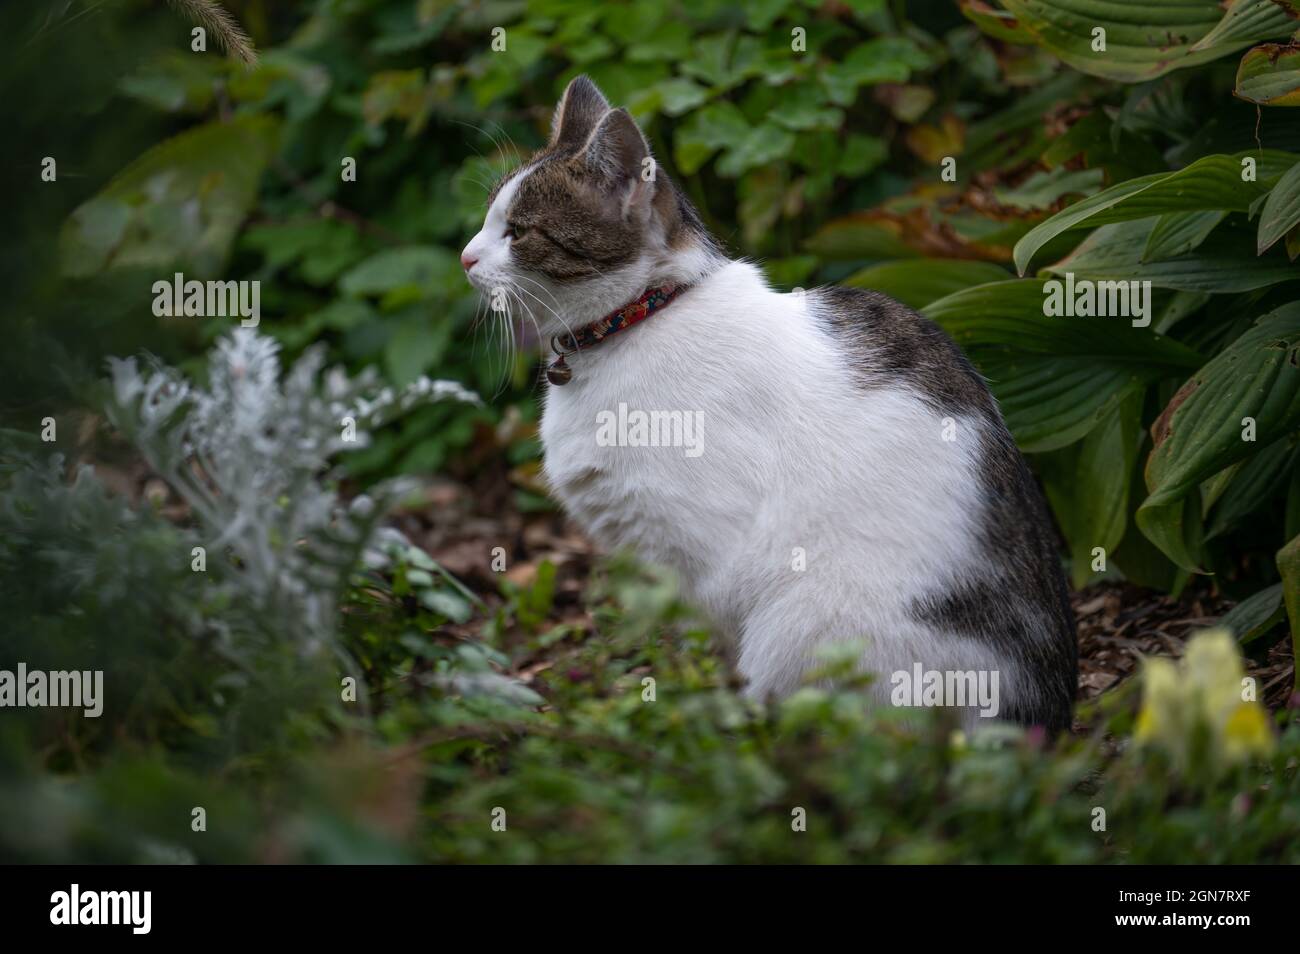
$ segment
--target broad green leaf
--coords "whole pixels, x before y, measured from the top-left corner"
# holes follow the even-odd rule
[[[1260,218],[1257,247],[1257,251],[1260,255],[1300,222],[1300,162],[1296,162],[1278,181],[1266,198]]]
[[[1092,75],[1128,83],[1151,79],[1175,70],[1208,62],[1258,40],[1283,35],[1287,30],[1274,26],[1273,19],[1251,24],[1254,29],[1246,29],[1247,23],[1225,26],[1222,40],[1205,47],[1197,47],[1229,15],[1217,0],[1144,0],[1132,3],[1109,0],[1003,0],[1003,4],[1015,17],[1019,27],[1033,35],[1037,42],[1076,70]],[[1104,30],[1105,48],[1100,50],[1096,29]]]
[[[1137,519],[1145,534],[1179,565],[1194,571],[1200,556],[1188,545],[1187,517],[1199,527],[1199,514],[1186,514],[1186,504],[1201,482],[1300,426],[1300,301],[1271,311],[1192,376],[1171,401],[1152,428],[1154,447],[1145,468],[1149,495],[1138,511]],[[1253,419],[1255,442],[1243,440],[1244,418]]]
[[[1284,537],[1288,539],[1300,533],[1300,468],[1295,468],[1292,473],[1286,493],[1286,501],[1284,519]]]
[[[1121,364],[1056,358],[1015,359],[1004,355],[983,355],[976,362],[988,380],[1016,442],[1027,453],[1038,453],[1065,447],[1085,437],[1112,411],[1128,397],[1142,389],[1144,376]]]
[[[124,169],[103,190],[77,208],[64,223],[59,240],[62,272],[73,277],[87,277],[113,267],[179,268],[208,278],[221,274],[237,230],[254,201],[261,176],[273,148],[277,124],[268,116],[247,116],[226,123],[215,122],[197,126],[151,148]]]
[[[1034,43],[1034,35],[1021,27],[1011,13],[997,9],[984,0],[958,0],[962,14],[976,24],[983,33],[1005,42],[1028,45]]]
[[[1284,618],[1283,584],[1279,583],[1263,589],[1239,603],[1220,619],[1218,625],[1226,627],[1232,631],[1235,638],[1245,646],[1266,633]]]
[[[1051,318],[1044,316],[1045,281],[1031,279],[999,282],[964,289],[928,305],[923,310],[955,339],[979,366],[989,381],[1015,438],[1025,451],[1038,452],[1064,447],[1084,436],[1124,399],[1151,381],[1199,367],[1203,358],[1186,346],[1114,318]]]
[[[1218,25],[1191,48],[1201,50],[1239,41],[1252,42],[1267,37],[1284,36],[1295,29],[1294,14],[1289,14],[1277,0],[1231,0],[1227,12]]]
[[[1067,230],[1140,219],[1171,213],[1182,213],[1207,210],[1247,212],[1254,200],[1267,191],[1266,181],[1280,174],[1296,160],[1288,154],[1270,151],[1257,158],[1246,153],[1233,156],[1207,156],[1176,172],[1154,174],[1123,182],[1072,205],[1036,226],[1019,241],[1014,250],[1014,260],[1020,274],[1024,274],[1034,255],[1049,240]],[[1242,158],[1256,158],[1258,165],[1254,181],[1243,181]]]
[[[917,257],[919,253],[904,242],[901,236],[902,228],[896,221],[867,213],[854,213],[825,223],[805,243],[809,251],[826,261],[847,261],[866,259],[884,259]]]
[[[1098,229],[1064,259],[1045,270],[1061,276],[1071,271],[1078,278],[1093,280],[1149,280],[1153,287],[1195,292],[1224,293],[1244,292],[1299,278],[1296,268],[1278,256],[1259,258],[1249,253],[1250,238],[1244,238],[1236,231],[1225,234],[1222,227],[1192,252],[1159,262],[1142,262],[1141,258],[1154,226],[1154,219],[1104,226]]]
[[[1212,478],[1202,488],[1203,501],[1210,495],[1205,489],[1223,475],[1227,478],[1222,487],[1217,487],[1204,538],[1209,540],[1226,533],[1250,515],[1258,511],[1262,502],[1270,499],[1297,464],[1293,442],[1284,439],[1275,441]]]
[[[1071,524],[1072,577],[1075,587],[1083,587],[1093,575],[1091,567],[1093,549],[1099,547],[1109,554],[1118,546],[1126,530],[1131,479],[1139,447],[1142,443],[1141,410],[1143,390],[1131,390],[1082,441],[1074,473]]]
[[[1159,217],[1147,240],[1142,256],[1142,262],[1166,260],[1195,250],[1227,215],[1228,211],[1216,210],[1180,212],[1167,213]]]
[[[967,288],[930,304],[924,311],[947,330],[960,343],[978,347],[1012,347],[1021,352],[1067,356],[1085,359],[1098,358],[1146,369],[1161,368],[1167,371],[1200,367],[1202,359],[1198,353],[1172,339],[1156,335],[1145,328],[1132,326],[1128,320],[1109,317],[1047,317],[1044,308],[1050,282],[1037,279],[1012,280]]]
[[[1153,328],[1159,334],[1167,334],[1176,324],[1197,311],[1212,299],[1212,295],[1202,292],[1177,291],[1170,295],[1158,312]]]
[[[1247,101],[1262,105],[1285,106],[1300,106],[1300,45],[1295,44],[1285,45],[1269,43],[1258,46],[1248,51],[1243,57],[1238,68],[1234,95]]]
[[[1285,605],[1292,635],[1293,657],[1300,656],[1300,536],[1295,536],[1277,554],[1276,561],[1281,576]],[[1300,692],[1300,667],[1296,667],[1293,682],[1293,691]]]
[[[1009,279],[1008,271],[992,263],[962,260],[909,259],[900,261],[886,262],[863,269],[844,280],[843,284],[880,291],[914,308],[920,308],[961,289]]]

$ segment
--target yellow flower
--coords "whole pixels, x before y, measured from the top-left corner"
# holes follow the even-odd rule
[[[1173,662],[1163,657],[1144,659],[1143,671],[1144,685],[1143,704],[1139,714],[1135,733],[1138,740],[1143,742],[1173,739],[1179,737],[1182,731],[1182,705],[1177,668]]]
[[[1265,756],[1272,752],[1275,741],[1265,712],[1256,702],[1240,702],[1225,723],[1222,738],[1223,748],[1230,761],[1243,761],[1253,756]]]
[[[1198,730],[1208,730],[1212,756],[1219,768],[1269,754],[1275,745],[1267,713],[1256,701],[1243,699],[1244,668],[1237,643],[1225,628],[1200,632],[1189,641],[1184,658],[1178,666],[1164,657],[1144,660],[1144,698],[1134,734],[1138,743],[1164,749],[1180,767],[1189,762],[1192,744]]]

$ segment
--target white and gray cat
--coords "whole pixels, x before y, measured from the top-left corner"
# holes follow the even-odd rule
[[[1000,717],[1057,731],[1068,728],[1076,685],[1076,629],[1045,506],[987,388],[954,343],[933,323],[883,294],[837,286],[788,295],[772,290],[757,266],[725,257],[680,189],[654,164],[645,138],[626,109],[613,109],[587,77],[571,82],[557,108],[549,144],[503,180],[491,196],[485,223],[461,256],[470,281],[485,294],[502,293],[527,310],[546,336],[558,336],[564,374],[547,387],[541,430],[548,483],[566,508],[603,547],[630,547],[644,559],[675,567],[686,591],[731,641],[736,665],[752,696],[789,695],[817,662],[816,650],[838,641],[864,640],[863,667],[878,674],[871,691],[888,703],[895,673],[997,673]],[[644,439],[609,440],[601,430],[621,410],[625,422],[634,411],[681,413],[698,423],[696,453]],[[677,295],[636,325],[644,307],[612,334],[599,321],[658,288]],[[587,328],[585,348],[565,336]]]

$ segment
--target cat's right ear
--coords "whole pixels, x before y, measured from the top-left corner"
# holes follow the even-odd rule
[[[552,123],[550,146],[561,151],[577,151],[587,140],[592,130],[603,116],[610,110],[610,104],[591,80],[584,74],[576,77],[569,83],[556,109]]]

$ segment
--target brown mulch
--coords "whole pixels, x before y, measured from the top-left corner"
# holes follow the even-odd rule
[[[1125,583],[1100,583],[1071,595],[1078,623],[1080,666],[1078,699],[1091,700],[1138,671],[1142,656],[1163,656],[1181,658],[1190,633],[1214,625],[1234,604],[1207,591],[1190,590],[1176,600],[1164,594]],[[1269,648],[1263,662],[1245,657],[1246,672],[1257,680],[1260,701],[1271,709],[1284,708],[1291,695],[1294,676],[1294,659],[1290,641],[1282,640]]]

